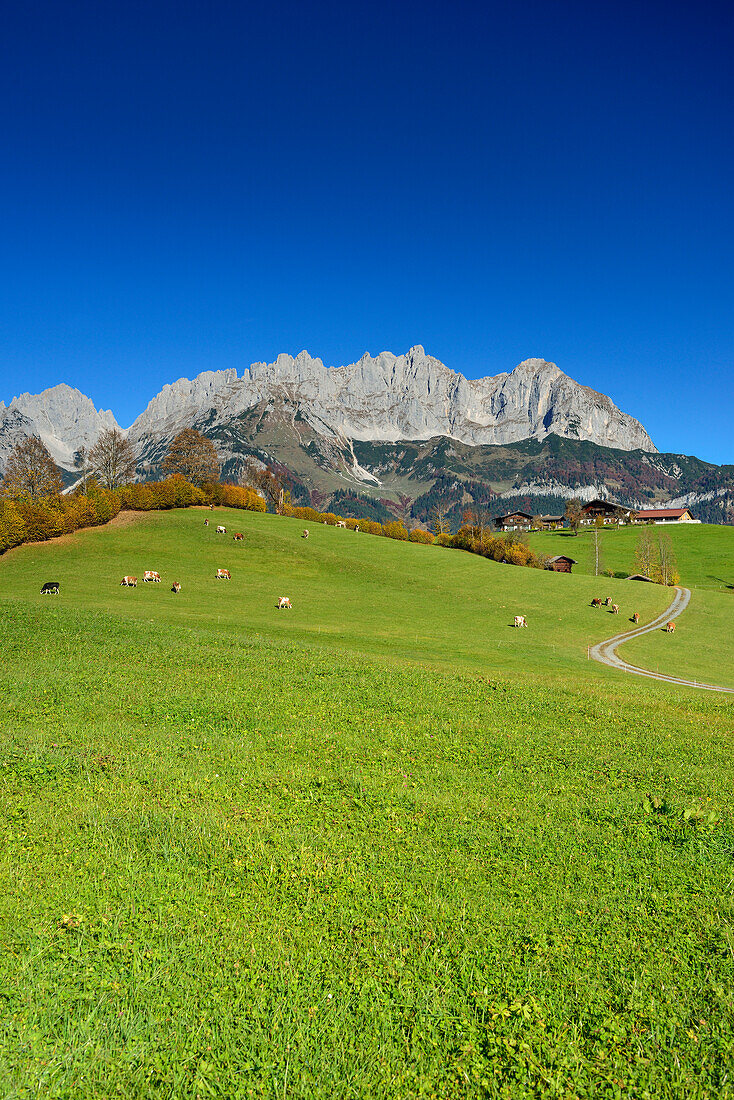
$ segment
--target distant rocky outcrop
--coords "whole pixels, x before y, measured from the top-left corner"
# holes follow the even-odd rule
[[[17,442],[30,435],[40,436],[56,462],[62,469],[73,470],[75,453],[83,446],[90,448],[97,440],[102,430],[119,426],[112,412],[97,410],[91,400],[77,389],[61,383],[36,395],[25,393],[13,398],[8,407],[0,400],[0,470],[4,465],[8,455]]]
[[[255,363],[239,378],[235,370],[205,372],[192,381],[185,379],[164,387],[129,429],[132,440],[145,442],[205,419],[212,429],[225,424],[266,400],[286,404],[319,434],[346,439],[378,441],[418,440],[444,435],[469,444],[500,444],[555,434],[627,450],[640,449],[655,452],[656,448],[641,423],[618,409],[609,398],[573,381],[554,364],[541,359],[528,359],[509,373],[468,381],[417,346],[401,357],[385,351],[374,358],[366,353],[358,362],[338,368],[325,368],[321,360],[302,352],[294,358],[283,353],[272,363]]]

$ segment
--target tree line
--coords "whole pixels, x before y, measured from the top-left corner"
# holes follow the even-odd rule
[[[76,457],[77,482],[72,490],[65,494],[61,473],[45,445],[38,437],[28,437],[15,446],[9,457],[0,489],[0,553],[25,542],[46,540],[84,528],[105,524],[122,510],[147,511],[213,504],[266,512],[266,501],[256,487],[218,482],[220,466],[215,449],[208,439],[193,429],[186,429],[173,440],[162,465],[162,471],[168,475],[164,480],[135,483],[135,456],[131,444],[118,429],[102,431],[94,448],[80,450]]]

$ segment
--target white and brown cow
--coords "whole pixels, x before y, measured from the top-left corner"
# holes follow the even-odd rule
[[[601,607],[602,605],[602,599],[600,598],[593,598],[591,601],[591,606],[597,608]]]
[[[174,582],[172,586],[171,591],[174,593],[179,593],[181,590],[181,584],[178,582]]]
[[[238,532],[236,533],[235,533],[233,537],[234,541],[243,541],[244,537],[243,533]]]
[[[525,616],[515,616],[514,621],[514,627],[519,628],[523,627],[527,627],[527,624]]]
[[[231,580],[231,574],[229,570],[225,569],[219,569],[218,567],[216,574],[216,579],[224,579]]]
[[[222,526],[217,526],[216,531],[217,534],[226,534],[226,527]]]
[[[606,606],[611,606],[613,602],[613,600],[611,596],[607,596],[604,602],[605,607]]]
[[[305,528],[302,534],[302,538],[307,539],[309,536],[309,531]]]
[[[60,590],[60,582],[46,582],[41,586],[40,594],[59,594]]]
[[[161,578],[158,572],[149,570],[145,570],[143,580],[144,583],[150,582],[161,583]]]
[[[342,520],[340,520],[334,525],[338,528],[346,528],[346,522]]]
[[[286,596],[282,596],[278,598],[277,609],[292,609],[290,598]]]
[[[124,576],[121,582],[121,586],[132,587],[137,588],[137,577],[133,576]]]
[[[618,614],[620,609],[619,607],[616,603],[611,605],[611,613],[614,614]]]
[[[638,612],[634,612],[631,618],[631,620],[634,624],[638,624],[640,620],[640,613]]]
[[[667,633],[674,633],[676,629],[676,623],[671,621],[666,624],[665,629]]]

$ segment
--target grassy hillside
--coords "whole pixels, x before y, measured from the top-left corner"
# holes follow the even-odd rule
[[[734,529],[721,525],[702,524],[698,525],[672,525],[666,528],[652,527],[653,536],[662,529],[670,536],[677,558],[681,581],[685,586],[734,592]],[[539,552],[549,555],[567,554],[579,562],[573,573],[594,574],[594,533],[587,530],[575,536],[570,532],[557,533],[541,532],[530,536],[531,545]],[[640,529],[634,527],[604,528],[600,533],[600,540],[603,570],[611,569],[620,576],[626,576],[635,571],[635,555]]]
[[[314,527],[306,544],[291,520],[237,513],[231,526],[246,533],[244,545],[217,537],[198,511],[149,516],[134,524],[80,533],[64,543],[22,548],[0,559],[3,660],[0,666],[0,942],[0,1095],[65,1098],[296,1097],[731,1097],[734,1035],[732,701],[621,676],[585,660],[585,646],[619,621],[583,605],[599,582],[495,565],[467,555]],[[158,567],[167,583],[126,592],[119,578]],[[634,589],[653,614],[668,593],[642,584]],[[59,599],[37,595],[46,579],[62,580]],[[528,631],[506,626],[515,609],[528,613]],[[294,612],[276,612],[274,598],[289,593]],[[216,565],[232,568],[232,583],[213,581]],[[624,598],[632,583],[604,584]],[[179,597],[168,591],[172,578],[185,584]]]
[[[127,517],[135,522],[85,531],[64,544],[27,545],[6,556],[0,565],[0,593],[19,595],[42,607],[50,601],[38,593],[43,580],[61,580],[64,606],[192,627],[211,623],[237,641],[254,635],[432,663],[447,668],[469,667],[481,670],[566,668],[587,663],[586,646],[607,636],[616,623],[607,613],[593,612],[588,605],[598,586],[592,577],[577,578],[502,565],[453,550],[402,543],[321,525],[310,525],[310,539],[302,539],[303,522],[260,514],[218,509],[206,528],[200,509]],[[628,582],[604,583],[623,609],[629,607],[631,593],[637,609],[650,617],[665,608],[669,594],[656,586],[633,586]],[[142,585],[144,568],[159,570],[164,583]],[[284,593],[292,599],[293,612],[276,612],[276,599]],[[119,587],[124,573],[139,577],[137,591]],[[511,626],[517,613],[525,614],[532,627],[517,631]],[[230,569],[232,582],[215,580],[217,566]],[[168,591],[174,579],[184,586],[178,597]],[[214,532],[217,522],[227,526],[226,538]],[[232,541],[234,530],[246,534],[242,543]]]

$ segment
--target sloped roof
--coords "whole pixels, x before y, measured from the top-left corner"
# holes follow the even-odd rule
[[[638,518],[679,518],[691,510],[688,508],[656,508],[652,509],[643,509],[635,511]]]

